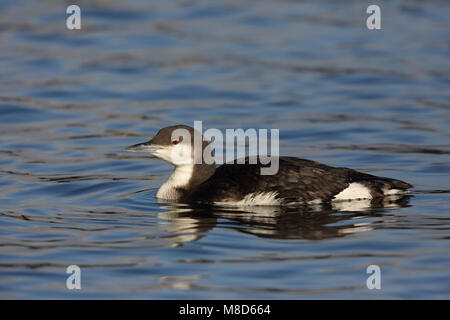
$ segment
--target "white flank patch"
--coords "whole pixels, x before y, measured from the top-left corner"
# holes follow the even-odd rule
[[[359,183],[351,183],[348,187],[335,196],[334,196],[333,200],[347,200],[366,199],[372,199],[372,197],[368,188],[363,185]]]
[[[276,192],[261,192],[259,193],[253,193],[246,195],[242,200],[236,201],[232,201],[216,202],[213,204],[224,206],[267,206],[280,205],[280,201],[276,198],[277,194]]]

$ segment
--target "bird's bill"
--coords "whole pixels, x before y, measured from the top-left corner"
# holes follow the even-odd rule
[[[159,149],[158,147],[154,145],[147,142],[143,143],[132,145],[124,149],[124,151],[131,152],[144,152],[153,154],[155,152]]]

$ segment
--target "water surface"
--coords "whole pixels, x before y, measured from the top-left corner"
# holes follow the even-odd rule
[[[450,186],[450,123],[449,84],[450,30],[448,1],[379,1],[382,11],[382,31],[370,31],[365,28],[366,4],[355,1],[223,1],[216,3],[193,1],[78,1],[82,14],[82,31],[70,31],[65,28],[66,4],[57,0],[31,1],[2,1],[0,10],[0,297],[9,299],[78,298],[201,299],[292,299],[315,298],[349,299],[450,298]],[[355,207],[316,210],[268,208],[210,209],[156,202],[155,193],[172,169],[167,163],[141,155],[124,153],[124,147],[149,139],[161,127],[180,123],[192,125],[194,120],[202,120],[204,128],[280,128],[280,154],[316,160],[330,165],[350,167],[370,173],[405,180],[415,186],[411,196],[396,202],[363,209]],[[82,267],[82,290],[66,289],[66,267],[73,264]],[[381,266],[382,290],[366,289],[366,267],[373,264]]]

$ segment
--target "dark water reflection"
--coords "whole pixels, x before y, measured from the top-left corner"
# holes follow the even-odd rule
[[[410,196],[404,196],[395,199],[375,200],[371,203],[366,200],[342,202],[333,206],[329,204],[323,206],[290,208],[282,207],[260,206],[242,208],[194,207],[184,205],[174,206],[163,206],[162,208],[170,211],[159,214],[159,217],[165,217],[170,220],[171,230],[175,233],[190,233],[195,234],[193,238],[181,236],[179,245],[186,241],[194,241],[201,238],[200,234],[205,234],[218,225],[263,238],[282,239],[293,239],[320,240],[344,236],[353,233],[373,230],[372,224],[385,220],[389,220],[389,211],[383,208],[401,208],[407,206]],[[226,219],[226,223],[219,222]]]
[[[378,1],[382,11],[382,31],[368,31],[365,26],[367,4],[356,1],[257,1],[235,0],[216,2],[194,1],[138,1],[101,0],[77,1],[82,9],[82,30],[71,32],[65,28],[66,3],[57,0],[0,2],[0,298],[191,298],[280,298],[450,298],[450,186],[450,136],[449,1]],[[415,186],[410,197],[379,203],[347,203],[326,208],[206,208],[156,202],[156,191],[172,169],[165,163],[145,156],[123,152],[124,147],[147,139],[163,126],[179,123],[192,125],[194,120],[203,120],[203,128],[280,128],[280,154],[300,157],[408,181]],[[82,290],[74,292],[66,289],[66,267],[75,263],[82,268]],[[382,269],[382,290],[368,290],[366,268],[375,263]]]

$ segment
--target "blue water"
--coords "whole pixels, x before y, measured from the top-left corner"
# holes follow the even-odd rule
[[[75,298],[204,299],[297,299],[308,298],[357,299],[450,298],[450,89],[450,3],[446,1],[376,1],[381,8],[383,30],[369,31],[365,25],[367,4],[359,1],[126,1],[77,1],[82,10],[82,30],[66,30],[65,1],[1,1],[0,7],[0,298],[14,299]],[[181,123],[193,126],[193,120],[203,120],[203,128],[275,128],[280,130],[280,153],[404,180],[414,185],[412,195],[396,204],[360,209],[317,210],[268,208],[231,210],[208,210],[157,202],[154,194],[173,168],[157,159],[123,152],[124,147],[147,140],[161,127]],[[66,267],[75,264],[81,268],[81,290],[66,289]],[[368,290],[366,267],[373,264],[381,268],[381,290]]]

